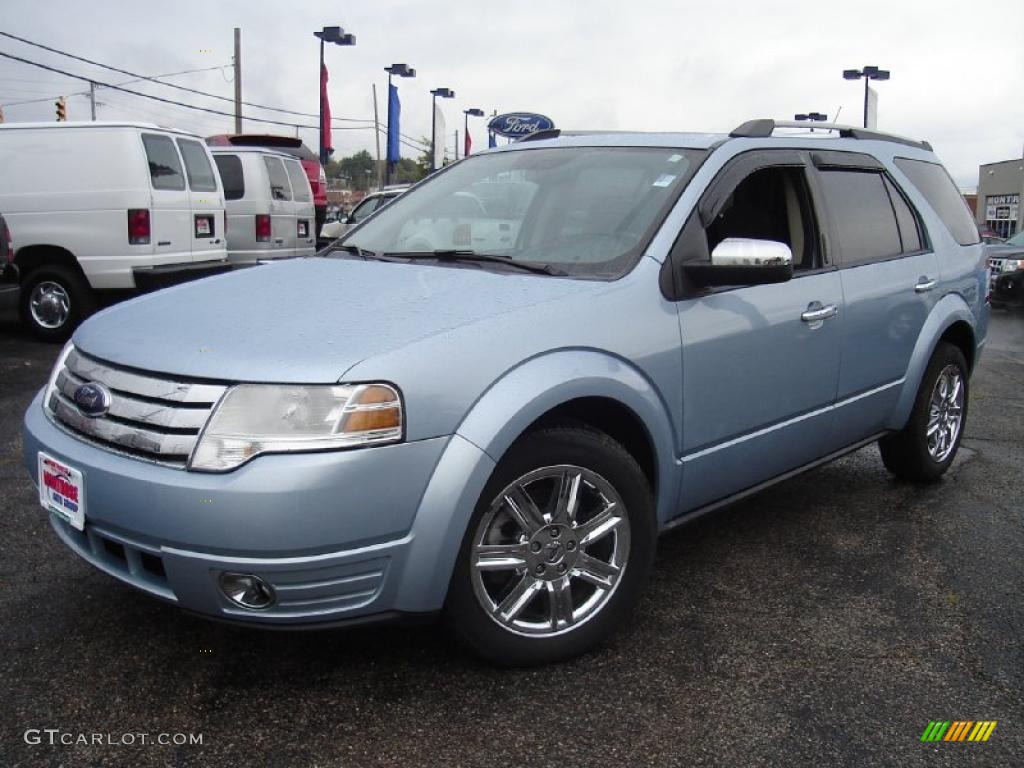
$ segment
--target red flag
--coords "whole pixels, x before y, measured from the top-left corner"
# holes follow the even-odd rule
[[[464,156],[468,157],[471,153],[472,141],[470,133],[467,128],[465,132]]]
[[[331,115],[327,89],[328,77],[328,72],[326,65],[322,65],[321,76],[321,99],[323,106],[323,121],[322,125],[323,143],[324,151],[328,153],[333,150],[333,144],[331,130]]]

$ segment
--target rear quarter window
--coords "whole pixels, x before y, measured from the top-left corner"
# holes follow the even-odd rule
[[[279,201],[289,201],[292,199],[290,186],[287,174],[280,159],[275,157],[264,156],[263,159],[268,173],[272,199]]]
[[[972,245],[980,242],[979,232],[963,198],[942,164],[905,158],[896,158],[895,163],[922,195],[939,216],[955,240],[961,245]]]
[[[311,201],[312,197],[307,176],[298,161],[288,160],[283,162],[287,170],[294,196],[295,201],[306,202]]]
[[[183,191],[185,188],[185,179],[178,153],[172,140],[166,136],[154,134],[142,134],[142,139],[145,149],[153,189]]]
[[[214,158],[220,174],[226,200],[235,200],[243,198],[245,194],[245,186],[241,160],[237,155],[216,154]]]

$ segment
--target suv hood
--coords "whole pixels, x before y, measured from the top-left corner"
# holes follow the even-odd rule
[[[600,283],[562,278],[484,270],[474,265],[452,266],[401,264],[337,258],[306,258],[261,265],[176,286],[113,306],[90,318],[74,333],[73,344],[85,353],[115,364],[165,374],[230,381],[306,383],[333,383],[362,360],[480,320],[595,289]]]

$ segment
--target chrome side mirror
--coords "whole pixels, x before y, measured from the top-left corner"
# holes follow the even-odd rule
[[[783,267],[792,265],[792,254],[788,245],[776,241],[742,238],[726,238],[715,247],[711,254],[711,266],[732,267]]]

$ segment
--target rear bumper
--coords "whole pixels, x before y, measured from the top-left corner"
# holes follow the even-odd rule
[[[147,267],[137,267],[132,270],[135,284],[138,289],[145,291],[158,289],[225,272],[230,271],[232,265],[226,260]]]

